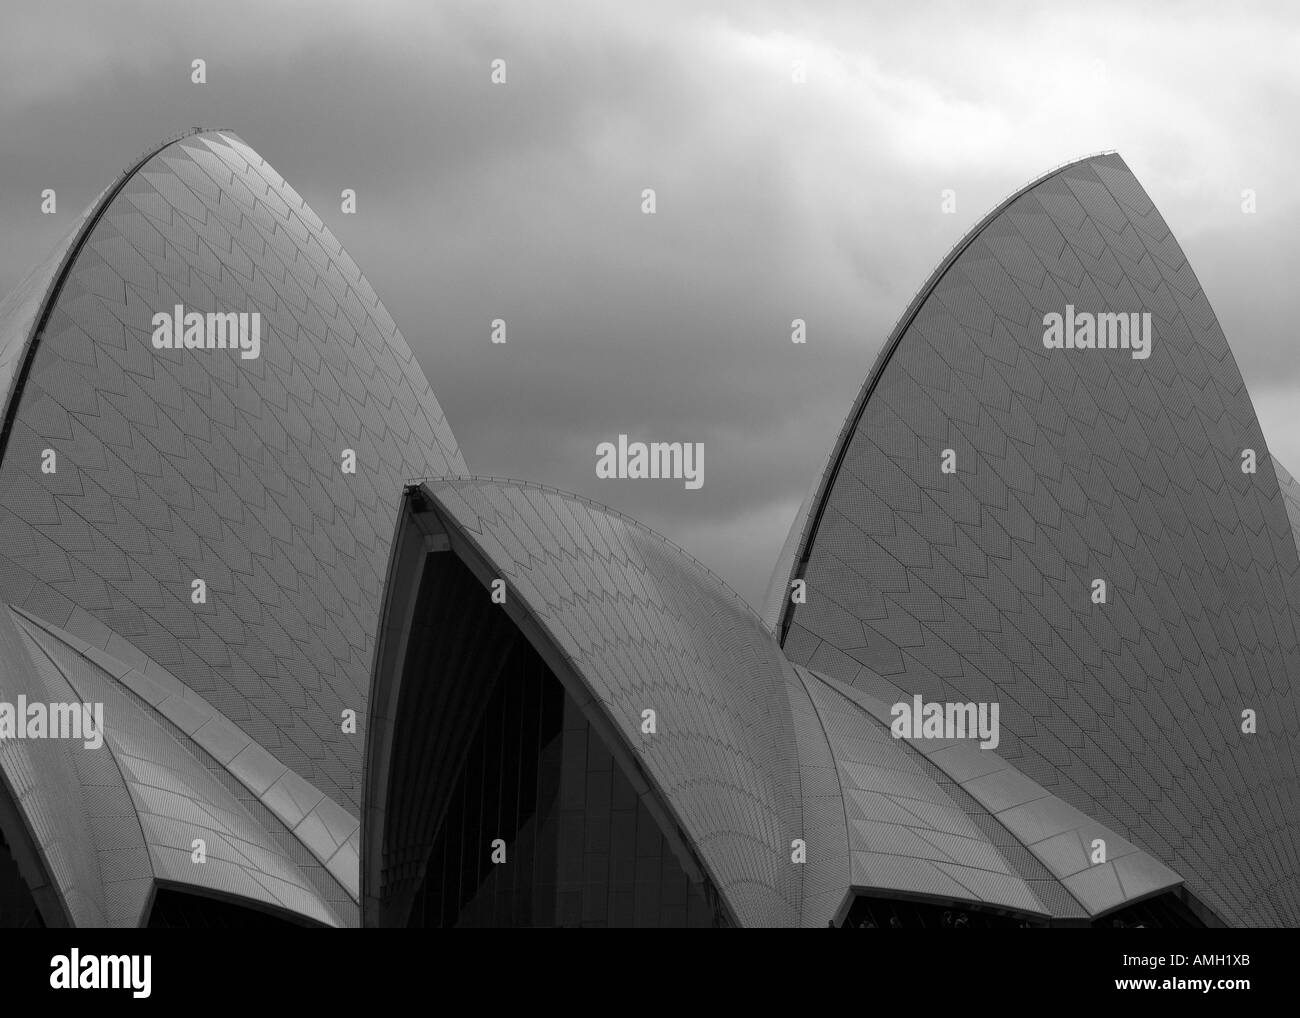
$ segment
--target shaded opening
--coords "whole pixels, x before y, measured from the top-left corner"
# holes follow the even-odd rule
[[[855,898],[844,921],[829,924],[841,928],[955,928],[1028,928],[1090,926],[1094,928],[1154,928],[1177,929],[1205,928],[1209,925],[1184,898],[1180,890],[1175,889],[1122,908],[1091,921],[1056,920],[989,909],[965,903],[924,901],[861,894]]]
[[[379,881],[379,925],[448,927],[715,926],[725,924],[719,897],[708,882],[690,879],[651,812],[560,680],[454,550],[428,552],[413,605],[393,725]]]
[[[41,928],[45,925],[30,889],[23,878],[2,831],[0,829],[0,928]]]
[[[178,890],[173,888],[159,887],[156,891],[146,926],[150,928],[223,929],[255,928],[264,929],[300,929],[305,925],[265,911],[228,901]]]
[[[1176,891],[1169,891],[1113,911],[1093,921],[1094,928],[1141,928],[1192,929],[1207,928],[1207,924],[1182,898]]]
[[[965,903],[934,902],[862,895],[857,895],[842,923],[830,923],[840,928],[881,929],[923,928],[932,929],[1042,928],[1048,924],[1043,918],[997,911]]]

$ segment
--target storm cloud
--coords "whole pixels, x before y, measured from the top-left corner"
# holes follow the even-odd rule
[[[1295,125],[1300,118],[1300,17],[1280,4],[1233,10],[1206,3],[1167,13],[1097,2],[1075,12],[1011,4],[477,2],[144,4],[86,2],[7,10],[1,45],[0,291],[8,292],[52,247],[97,193],[149,146],[193,125],[232,129],[263,154],[318,211],[366,273],[416,353],[475,472],[543,481],[614,506],[672,537],[758,604],[791,517],[818,471],[883,338],[936,263],[1000,198],[1049,168],[1095,150],[1118,149],[1179,237],[1229,337],[1275,456],[1300,470],[1300,364],[1289,316],[1298,256]],[[595,446],[622,433],[641,439],[705,444],[705,485],[697,492],[671,482],[597,481]],[[40,215],[40,192],[57,188],[59,214]],[[358,214],[339,213],[341,189],[357,189]],[[208,61],[208,84],[189,83],[192,59]],[[808,344],[790,343],[791,319],[807,320]],[[509,343],[491,344],[489,323],[506,319]],[[507,85],[491,85],[489,64],[507,61]],[[642,189],[656,189],[657,215],[641,214]],[[941,213],[942,190],[956,191],[957,214]],[[1242,214],[1243,190],[1256,192],[1258,213]],[[791,81],[796,60],[806,69],[806,84]]]

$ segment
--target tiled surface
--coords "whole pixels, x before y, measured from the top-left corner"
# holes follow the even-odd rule
[[[928,288],[872,377],[862,415],[853,414],[806,569],[811,604],[792,610],[786,653],[835,679],[792,673],[759,620],[711,574],[655,534],[594,504],[533,485],[470,479],[429,481],[430,492],[502,572],[623,732],[742,923],[823,925],[851,884],[1029,906],[1046,886],[981,826],[980,808],[1030,848],[1036,864],[1093,913],[1178,880],[1233,923],[1300,923],[1296,774],[1300,487],[1281,469],[1241,475],[1239,449],[1266,446],[1225,340],[1177,244],[1122,160],[1110,154],[1076,163],[1032,186],[986,224]],[[464,461],[410,350],[356,266],[293,189],[234,135],[204,132],[170,144],[124,182],[76,258],[41,336],[31,334],[67,244],[0,305],[0,392],[20,401],[0,472],[0,599],[45,621],[0,617],[0,693],[62,699],[88,689],[115,706],[108,749],[93,759],[56,742],[6,742],[0,764],[75,924],[135,923],[152,873],[260,899],[334,925],[340,918],[266,825],[283,825],[355,900],[361,758],[370,657],[395,511],[407,477],[464,473]],[[960,745],[929,745],[913,757],[868,720],[865,703],[892,682],[930,698],[1002,703],[1002,767]],[[192,309],[262,311],[262,359],[151,349],[150,317],[178,302]],[[1070,303],[1083,310],[1152,310],[1157,334],[1154,356],[1042,350],[1041,315]],[[775,622],[818,504],[809,498],[782,553],[767,611]],[[209,868],[197,876],[186,849],[196,824],[211,835]],[[1086,599],[1094,575],[1110,580],[1111,604],[1096,610]],[[802,868],[789,862],[790,841],[804,831],[815,857]],[[1246,705],[1260,712],[1260,735],[1242,738],[1236,723]],[[21,394],[12,389],[27,345],[36,342],[32,372]],[[1085,851],[1100,832],[1112,861],[1088,866]],[[659,737],[638,732],[643,707],[659,711]],[[939,474],[941,449],[958,450],[958,476]],[[190,604],[189,581],[207,579],[209,604]],[[358,450],[358,475],[340,473],[339,451]],[[342,709],[359,711],[358,734],[340,733]],[[44,448],[59,452],[58,475],[39,472]]]
[[[136,654],[144,672],[117,660],[102,648],[19,609],[13,609],[31,629],[38,629],[98,667],[193,739],[259,799],[337,879],[355,903],[359,892],[359,874],[355,866],[359,824],[348,812],[278,760],[204,700],[163,669]],[[87,637],[108,640],[92,628],[84,633]]]
[[[308,816],[296,832],[285,825],[282,820],[200,744],[177,728],[163,715],[155,711],[151,717],[205,767],[215,780],[221,783],[235,800],[239,802],[308,880],[344,926],[355,927],[359,921],[359,909],[354,897],[306,845],[308,839],[302,835],[303,825],[316,817],[321,807]],[[347,871],[341,869],[339,874],[346,879]]]
[[[1192,892],[1234,924],[1300,925],[1300,798],[1297,779],[1300,565],[1287,506],[1272,471],[1240,472],[1240,450],[1267,447],[1225,338],[1178,244],[1123,161],[1113,153],[1073,163],[1027,189],[987,222],[930,284],[869,378],[827,494],[806,567],[810,603],[792,607],[784,648],[790,658],[855,685],[874,672],[929,700],[1001,702],[1001,754],[1022,774],[1180,873]],[[1151,311],[1156,339],[1148,361],[1117,350],[1044,350],[1042,316],[1069,303],[1082,311]],[[1240,712],[1250,706],[1262,719],[1257,736],[1240,733]],[[1095,577],[1108,579],[1109,604],[1092,606],[1089,586]],[[939,455],[956,450],[958,474],[942,475]],[[1085,896],[1115,889],[1079,886]]]
[[[1075,809],[1014,768],[991,748],[980,748],[977,739],[909,739],[896,742],[929,760],[1034,856],[1051,876],[1090,917],[1120,907],[1128,902],[1184,883],[1180,876],[1108,828]],[[905,698],[901,689],[885,699],[826,677],[824,682],[887,728],[892,720],[891,706]],[[1092,862],[1095,838],[1104,842],[1105,861]],[[1081,915],[1077,908],[1049,908],[1058,917]],[[1051,889],[1031,880],[1031,889],[1041,888],[1045,899],[1052,901]],[[878,678],[873,686],[878,692],[888,688],[886,680]],[[1085,871],[1106,870],[1104,875]]]
[[[117,679],[92,659],[50,631],[15,613],[12,617],[27,643],[29,654],[46,678],[46,688],[63,687],[62,701],[104,704],[105,739],[100,749],[87,749],[80,743],[64,743],[77,770],[81,797],[92,832],[104,897],[111,906],[100,925],[127,926],[142,923],[154,879],[194,886],[254,900],[334,927],[341,924],[300,871],[251,816],[207,770],[160,727]],[[207,862],[192,862],[193,840],[201,839],[206,846]]]
[[[1275,459],[1271,459],[1286,507],[1298,548],[1300,548],[1300,483]]]
[[[234,135],[210,132],[183,137],[148,160],[113,198],[74,263],[41,335],[0,471],[0,598],[62,627],[78,612],[175,674],[286,765],[357,816],[370,657],[388,549],[403,481],[410,475],[464,471],[463,460],[430,388],[387,311],[330,231],[282,178]],[[260,311],[264,319],[261,358],[245,361],[229,351],[155,351],[150,343],[152,314],[179,303],[198,311]],[[38,307],[39,279],[7,304],[0,320],[0,365],[15,365]],[[199,576],[208,582],[208,604],[190,603],[190,581]],[[39,456],[46,447],[58,451],[58,474],[41,474]],[[340,451],[357,449],[357,475],[341,474]],[[358,711],[358,733],[341,733],[342,710]]]
[[[679,549],[638,524],[585,500],[531,484],[485,479],[444,479],[425,482],[431,497],[507,581],[507,598],[519,598],[569,661],[636,756],[743,926],[793,925],[799,921],[802,875],[791,859],[791,842],[801,831],[793,728],[780,653],[770,633],[742,600]],[[641,735],[641,711],[656,710],[658,734]]]
[[[849,883],[856,889],[902,892],[976,903],[1046,916],[1049,911],[973,821],[928,775],[911,747],[893,738],[886,724],[809,671],[800,667],[797,673],[813,703],[838,771],[850,862]]]
[[[117,900],[104,882],[96,838],[97,820],[87,799],[94,791],[83,789],[71,746],[65,740],[0,739],[0,775],[17,808],[21,810],[46,872],[45,876],[64,905],[72,926],[105,926],[132,913],[132,902]],[[16,705],[19,694],[26,694],[33,702],[67,701],[68,685],[56,674],[41,670],[7,606],[0,604],[0,701]],[[115,847],[129,853],[133,846],[124,837]]]
[[[849,894],[851,874],[848,825],[839,769],[822,721],[802,677],[795,667],[785,661],[786,686],[791,708],[799,770],[799,793],[803,822],[801,833],[807,847],[807,859],[802,868],[803,889],[802,926],[822,929],[834,918]]]

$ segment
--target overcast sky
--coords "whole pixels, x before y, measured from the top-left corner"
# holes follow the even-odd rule
[[[1275,456],[1300,471],[1300,360],[1290,319],[1300,267],[1297,188],[1288,168],[1300,165],[1300,17],[1286,4],[1186,5],[1162,14],[1129,3],[665,2],[406,2],[37,3],[6,4],[0,49],[0,292],[7,292],[53,247],[88,203],[146,148],[192,125],[231,128],[261,153],[314,207],[359,263],[417,354],[474,472],[542,481],[620,508],[680,543],[757,604],[796,508],[819,469],[881,342],[912,295],[954,243],[999,199],[1049,168],[1095,150],[1118,149],[1180,239],[1233,347]],[[597,480],[594,447],[622,432],[646,440],[704,442],[705,486],[690,492],[679,482]],[[40,191],[57,188],[59,215],[39,215]],[[339,191],[357,189],[358,215],[340,214]],[[488,323],[507,319],[509,343],[491,345]],[[808,345],[789,342],[793,317],[808,321]],[[208,84],[189,83],[192,59],[207,60]],[[641,215],[641,190],[656,189],[658,214]],[[1241,214],[1242,189],[1257,191],[1258,214]],[[957,191],[957,214],[940,213],[942,189]],[[507,85],[490,84],[493,59],[506,60]],[[795,60],[805,64],[807,84],[791,82]]]

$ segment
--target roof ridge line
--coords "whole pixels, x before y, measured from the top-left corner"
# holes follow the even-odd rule
[[[2,465],[8,442],[34,358],[39,339],[46,327],[70,271],[91,235],[98,226],[107,210],[129,182],[149,161],[182,139],[223,129],[192,127],[151,148],[129,166],[92,204],[91,209],[67,246],[63,256],[41,300],[39,312],[34,316],[32,326],[22,345],[20,365],[10,384],[3,422],[0,426],[0,465]]]
[[[626,513],[591,498],[544,483],[494,475],[464,474],[449,474],[409,478],[407,486],[432,481],[469,481],[505,484],[544,491],[577,501],[633,525],[637,529],[665,544],[704,572],[749,613],[765,632],[771,632],[751,604],[724,579],[696,557],[666,536]]]
[[[804,523],[804,532],[795,551],[787,581],[796,576],[806,563],[811,546],[819,527],[829,489],[839,471],[853,434],[879,379],[896,348],[928,297],[947,272],[991,223],[1016,201],[1043,183],[1069,169],[1102,156],[1119,155],[1116,149],[1107,149],[1078,157],[1060,164],[1033,178],[1007,195],[967,230],[939,262],[912,296],[887,334],[838,432],[816,488],[816,493]],[[775,633],[782,644],[792,618],[791,603],[786,600],[776,621]]]

